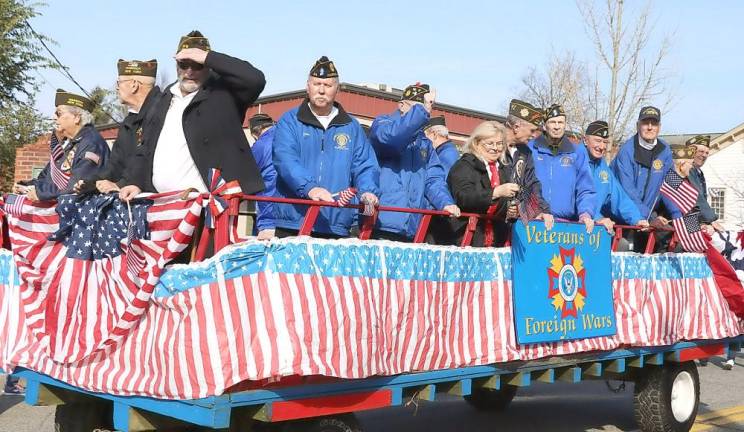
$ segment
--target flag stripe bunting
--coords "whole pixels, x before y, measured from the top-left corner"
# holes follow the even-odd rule
[[[258,387],[297,376],[325,375],[346,379],[533,359],[629,346],[661,346],[683,340],[724,338],[744,333],[744,324],[729,310],[702,256],[693,254],[657,256],[613,255],[613,286],[618,332],[615,336],[555,343],[518,346],[514,334],[511,282],[503,277],[511,272],[507,249],[460,252],[463,260],[469,257],[495,263],[487,269],[472,268],[458,279],[445,270],[454,256],[435,246],[371,242],[283,239],[267,244],[253,240],[230,248],[202,264],[166,270],[137,321],[115,345],[74,362],[56,362],[49,354],[50,337],[26,325],[38,316],[39,299],[31,308],[21,308],[25,298],[14,275],[12,258],[8,252],[0,252],[0,276],[7,274],[0,282],[0,319],[0,337],[3,342],[0,357],[3,367],[22,365],[89,390],[122,395],[140,395],[165,398],[197,398],[220,394],[238,384]],[[107,302],[114,311],[133,293],[122,290]],[[429,277],[420,277],[424,262],[437,262]],[[84,353],[86,347],[74,348],[71,340],[67,350]],[[113,261],[102,272],[116,268]],[[110,324],[93,327],[104,331]]]

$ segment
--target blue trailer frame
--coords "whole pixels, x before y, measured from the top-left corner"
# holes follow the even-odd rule
[[[113,427],[124,432],[147,430],[157,426],[148,417],[149,412],[191,425],[217,429],[229,429],[235,409],[243,409],[247,419],[265,423],[312,418],[314,412],[318,416],[327,416],[400,405],[410,400],[434,401],[439,393],[467,396],[476,388],[502,389],[506,386],[527,387],[533,382],[552,383],[558,381],[577,383],[587,379],[634,380],[644,368],[659,367],[717,356],[727,356],[730,351],[740,351],[744,345],[744,334],[734,338],[680,342],[669,346],[631,348],[556,357],[532,361],[522,361],[489,365],[352,380],[338,380],[334,382],[250,390],[193,400],[170,400],[145,397],[130,397],[90,392],[34,371],[20,368],[13,373],[27,382],[25,402],[32,405],[62,404],[75,399],[78,394],[113,403]],[[330,409],[317,409],[318,404],[330,399],[350,401],[347,405],[337,403]],[[299,407],[293,415],[286,410]]]

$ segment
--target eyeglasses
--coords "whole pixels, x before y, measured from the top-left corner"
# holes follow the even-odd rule
[[[503,140],[501,141],[485,140],[480,141],[481,146],[487,147],[496,148],[500,146],[503,146],[504,142]]]
[[[183,61],[177,61],[177,65],[179,69],[184,70],[186,70],[190,68],[195,71],[199,71],[203,69],[205,65],[191,61],[185,60],[181,60]]]

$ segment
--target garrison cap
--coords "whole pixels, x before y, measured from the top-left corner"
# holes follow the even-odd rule
[[[402,95],[401,100],[409,100],[422,103],[424,102],[424,95],[430,92],[430,86],[427,84],[422,84],[417,82],[416,84],[410,85],[406,87]]]
[[[202,33],[196,30],[190,32],[186,35],[181,37],[179,43],[177,50],[177,53],[184,49],[191,48],[197,48],[208,52],[211,48],[208,39],[204,37]]]
[[[146,61],[134,60],[127,60],[119,59],[117,63],[118,73],[119,76],[137,76],[156,77],[157,71],[157,60],[154,59]]]
[[[264,113],[258,113],[254,115],[249,119],[249,127],[251,130],[259,126],[270,126],[274,124],[274,120],[268,115]]]
[[[562,116],[566,116],[564,108],[561,105],[557,104],[553,104],[549,106],[549,107],[545,109],[544,116],[544,120],[546,121],[551,118]]]
[[[63,105],[77,107],[85,110],[89,112],[92,112],[95,106],[95,105],[89,98],[79,95],[67,92],[61,89],[57,89],[55,96],[55,106]]]
[[[684,144],[670,144],[669,146],[672,153],[673,159],[692,159],[696,151],[695,147]]]
[[[527,102],[516,99],[512,99],[509,106],[509,114],[533,124],[536,126],[540,125],[543,119],[543,115],[542,111],[531,104]]]
[[[704,146],[706,147],[710,147],[710,143],[711,139],[710,135],[698,135],[686,141],[685,143],[687,146],[698,145]]]
[[[309,75],[313,77],[322,78],[337,78],[339,75],[337,70],[333,62],[326,56],[323,56],[317,60],[311,69]]]
[[[655,107],[651,106],[646,106],[641,108],[638,119],[639,121],[648,119],[652,119],[657,121],[661,121],[661,113],[659,109]]]
[[[431,127],[436,126],[445,126],[446,128],[446,122],[444,116],[439,116],[435,117],[431,117],[427,123],[422,130],[426,130]]]
[[[598,120],[589,124],[585,132],[585,135],[592,135],[597,136],[603,138],[608,138],[609,136],[608,123],[604,121]]]

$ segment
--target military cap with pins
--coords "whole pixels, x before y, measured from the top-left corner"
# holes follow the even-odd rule
[[[692,159],[696,151],[695,147],[684,144],[670,144],[669,146],[672,154],[672,158],[676,160],[679,159]]]
[[[311,69],[309,75],[313,77],[320,78],[337,78],[339,75],[337,70],[333,62],[326,56],[323,56],[317,60]]]
[[[204,37],[202,33],[197,30],[193,30],[186,35],[181,37],[179,43],[177,50],[177,53],[184,49],[191,48],[196,48],[200,49],[204,51],[209,51],[211,48],[208,39]]]
[[[127,60],[119,59],[117,63],[118,75],[121,76],[137,76],[156,77],[157,71],[157,60],[154,59],[146,61],[134,60]]]
[[[274,124],[274,120],[267,114],[263,113],[258,113],[254,115],[249,119],[249,127],[251,130],[259,126],[270,126]]]
[[[544,116],[544,120],[546,121],[551,118],[562,116],[566,116],[564,108],[561,105],[557,104],[553,104],[549,106],[549,107],[545,109]]]
[[[83,109],[91,113],[96,105],[87,97],[67,92],[62,89],[57,89],[55,96],[55,106],[59,106],[63,105],[67,106],[71,106]]]
[[[434,126],[446,126],[445,116],[437,116],[435,117],[431,117],[423,129],[426,130]]]
[[[585,135],[590,135],[597,136],[603,138],[608,138],[609,134],[608,123],[604,121],[598,120],[589,124],[585,132]]]
[[[509,114],[533,124],[538,127],[543,119],[543,115],[542,111],[531,104],[527,102],[516,99],[512,99],[509,106]]]
[[[403,92],[401,100],[408,100],[423,103],[425,100],[424,95],[430,92],[430,86],[427,84],[422,84],[417,82],[417,83],[407,86]]]
[[[685,144],[689,146],[696,145],[702,145],[700,146],[710,147],[710,143],[711,139],[710,135],[698,135],[694,137],[687,140]]]
[[[661,119],[661,113],[659,109],[655,107],[651,106],[646,106],[640,109],[638,120],[640,121],[650,119],[658,121],[662,120]]]

